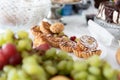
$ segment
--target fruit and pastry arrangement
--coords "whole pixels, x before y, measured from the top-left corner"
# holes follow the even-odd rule
[[[50,47],[50,46],[45,44],[41,44],[38,49],[33,48],[33,44],[32,40],[28,37],[28,33],[24,31],[20,31],[15,34],[10,30],[5,31],[7,32],[1,34],[0,37],[0,80],[119,80],[118,75],[119,74],[118,70],[114,70],[108,63],[100,59],[99,60],[99,56],[95,55],[83,61],[74,61],[71,56],[70,56],[64,51],[59,51],[59,52],[54,48]]]
[[[74,53],[77,57],[83,58],[87,58],[93,55],[101,55],[102,53],[103,52],[99,49],[98,48],[99,45],[98,44],[95,38],[91,36],[87,35],[84,35],[79,38],[78,38],[75,36],[68,37],[64,32],[64,25],[61,23],[57,22],[53,24],[49,24],[48,22],[42,21],[40,25],[34,26],[31,30],[32,33],[34,37],[33,44],[33,45],[35,48],[39,47],[39,45],[46,43],[52,46],[53,47],[58,48],[65,51],[70,53]]]

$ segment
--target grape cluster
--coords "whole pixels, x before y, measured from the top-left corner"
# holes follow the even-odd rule
[[[100,60],[98,56],[93,56],[83,61],[73,61],[72,57],[70,56],[65,52],[60,50],[61,51],[59,51],[54,48],[50,48],[49,50],[49,45],[45,44],[42,45],[37,48],[37,50],[32,49],[32,41],[28,38],[28,34],[24,31],[21,31],[17,33],[19,35],[13,35],[12,31],[8,31],[9,35],[5,35],[8,36],[7,38],[2,37],[0,40],[1,49],[0,50],[0,66],[2,65],[3,70],[0,70],[0,80],[117,80],[117,76],[118,72],[117,70],[112,69],[108,63],[102,60]],[[43,55],[39,55],[40,51],[38,50],[46,50],[46,51]],[[10,32],[12,35],[9,39],[10,40],[4,40],[6,39],[11,35]],[[21,64],[18,63],[20,60]],[[22,61],[21,63],[21,59],[22,57]],[[22,56],[21,57],[21,58],[18,57]],[[15,64],[19,64],[20,65],[18,65]],[[3,40],[1,40],[2,38]],[[5,61],[6,60],[8,61]],[[60,79],[57,79],[58,78]]]
[[[32,49],[32,39],[31,41],[28,37],[28,33],[24,31],[19,31],[16,36],[11,30],[6,30],[6,31],[5,33],[1,33],[0,36],[0,69],[2,69],[5,65],[9,64],[14,65],[20,64],[22,60],[22,56],[21,55],[23,51],[27,51],[28,49],[28,51]]]

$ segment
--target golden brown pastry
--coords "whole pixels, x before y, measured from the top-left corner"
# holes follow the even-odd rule
[[[50,35],[46,35],[46,39],[49,44],[53,47],[59,48],[59,44],[63,39],[60,37],[59,37],[49,34]]]
[[[78,57],[82,58],[82,53],[81,48],[77,45],[73,47],[73,53]]]
[[[53,24],[50,26],[50,31],[53,33],[61,33],[64,29],[64,25],[61,23],[58,22]]]
[[[98,45],[96,39],[92,37],[87,35],[82,35],[84,36],[81,36],[79,40],[78,39],[77,43],[83,52],[84,51],[93,51],[97,49]]]
[[[119,65],[120,63],[120,46],[117,50],[116,55],[116,59]]]
[[[43,34],[40,30],[40,26],[35,26],[31,28],[31,31],[34,36],[39,36],[37,35],[42,36]]]
[[[51,25],[47,22],[42,21],[41,24],[40,29],[43,34],[51,34],[53,32],[50,31],[50,27]]]
[[[77,44],[73,41],[69,40],[65,40],[61,42],[60,43],[59,45],[60,49],[61,49],[67,52],[73,52],[73,47]]]
[[[88,58],[94,55],[98,55],[99,56],[100,55],[102,51],[100,50],[93,50],[95,51],[91,51],[87,52],[83,51],[81,53],[83,58]]]
[[[60,75],[59,75],[57,76],[56,76],[50,79],[51,80],[72,80],[68,78],[68,77]]]
[[[42,44],[48,43],[44,36],[41,36],[37,35],[39,36],[35,36],[33,42],[33,48],[35,48]]]

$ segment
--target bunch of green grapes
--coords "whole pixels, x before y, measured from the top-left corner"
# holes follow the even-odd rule
[[[99,56],[96,55],[91,57],[85,61],[82,61],[78,62],[80,61],[74,62],[73,69],[71,73],[72,77],[73,75],[74,80],[117,80],[118,71],[113,69],[108,63],[104,61],[99,59]]]
[[[67,54],[66,52],[62,51],[58,51],[54,48],[51,48],[44,53],[43,55],[39,55],[40,50],[45,50],[48,48],[48,44],[46,49],[46,45],[39,46],[37,49],[37,50],[32,49],[32,42],[30,38],[28,37],[28,33],[24,31],[19,31],[16,35],[11,31],[9,30],[5,33],[7,34],[0,35],[0,46],[2,50],[0,50],[0,66],[2,66],[2,68],[0,71],[0,80],[57,80],[53,78],[57,76],[58,75],[62,75],[67,78],[64,79],[67,80],[117,80],[117,77],[118,71],[112,69],[108,63],[102,60],[100,60],[98,56],[93,56],[86,60],[82,61],[73,61],[72,57]],[[7,63],[4,62],[6,62],[6,58],[9,58],[9,64]],[[22,62],[18,64],[19,59],[23,60],[22,61]],[[7,53],[6,55],[3,55],[6,51],[11,53]],[[17,63],[17,65],[15,66],[13,65]],[[22,59],[19,57],[20,55],[22,58]],[[3,67],[3,65],[2,63],[5,63]],[[60,79],[63,80],[63,78]],[[4,47],[2,46],[5,45]],[[14,51],[14,55],[13,53]],[[15,53],[16,51],[17,53]],[[17,54],[17,56],[15,55]],[[9,57],[6,57],[7,56]]]

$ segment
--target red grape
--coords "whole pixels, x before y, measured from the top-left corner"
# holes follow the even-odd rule
[[[3,54],[3,52],[1,48],[0,51],[0,71],[6,63],[7,62]]]
[[[50,49],[50,45],[47,43],[39,45],[36,49],[39,50],[45,51],[49,49]]]
[[[20,64],[22,62],[22,58],[20,54],[18,53],[16,53],[16,54],[12,56],[9,60],[9,64],[14,65]]]
[[[76,37],[77,36],[72,36],[71,35],[70,40],[75,41]]]
[[[3,52],[6,58],[8,59],[12,56],[17,53],[17,50],[15,45],[10,43],[9,43],[7,44],[6,44],[2,46]]]

